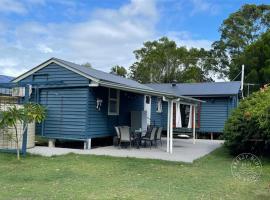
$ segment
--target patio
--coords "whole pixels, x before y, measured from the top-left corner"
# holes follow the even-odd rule
[[[166,151],[167,146],[166,145],[166,138],[162,138],[163,146],[161,147],[143,148],[138,149],[134,148],[120,148],[113,146],[102,147],[96,148],[89,150],[73,149],[63,148],[56,148],[44,147],[38,146],[31,149],[28,149],[28,153],[37,155],[46,156],[64,155],[70,153],[81,154],[98,155],[102,155],[118,157],[128,157],[150,159],[157,159],[162,160],[184,162],[191,163],[195,160],[210,153],[211,152],[222,145],[223,141],[219,140],[203,140],[197,139],[194,145],[192,139],[173,139],[173,153],[169,155]]]

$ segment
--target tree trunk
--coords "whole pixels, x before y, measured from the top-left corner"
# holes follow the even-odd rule
[[[17,160],[20,160],[20,156],[19,141],[18,132],[16,124],[14,122],[13,126],[14,125],[16,137],[16,146],[17,156]]]

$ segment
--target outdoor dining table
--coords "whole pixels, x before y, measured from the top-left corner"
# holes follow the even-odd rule
[[[140,130],[135,130],[133,134],[134,140],[134,145],[138,150],[140,148],[141,144],[141,139],[143,135],[146,131],[139,129]]]

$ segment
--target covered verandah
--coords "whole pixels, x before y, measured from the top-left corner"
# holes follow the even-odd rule
[[[192,143],[195,144],[196,142],[196,110],[199,103],[204,102],[193,98],[185,97],[174,98],[164,97],[163,100],[168,102],[167,121],[167,137],[166,141],[167,145],[166,151],[171,154],[173,153],[174,141],[173,134],[174,128],[173,123],[174,119],[176,122],[176,126],[178,127],[182,127],[181,118],[180,108],[180,104],[186,105],[190,106],[190,112],[189,119],[190,123],[188,128],[192,130]],[[174,105],[176,105],[176,112],[174,117],[174,115]],[[173,118],[176,117],[176,119]]]

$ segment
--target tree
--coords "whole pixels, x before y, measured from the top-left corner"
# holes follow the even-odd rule
[[[113,73],[123,77],[126,77],[127,73],[127,70],[122,66],[117,65],[111,68],[111,72],[109,73]]]
[[[245,82],[259,84],[257,85],[262,86],[265,84],[270,83],[270,30],[269,30],[260,37],[257,41],[246,47],[243,53],[239,55],[239,57],[235,60],[233,64],[236,69],[240,69],[242,64],[246,65],[245,66]]]
[[[192,81],[199,82],[208,80],[212,79],[209,77],[211,70],[214,70],[214,63],[208,61],[211,60],[211,52],[207,51],[203,49],[198,49],[194,48],[188,49],[185,47],[177,47],[176,41],[169,40],[166,36],[158,40],[150,41],[145,42],[142,48],[134,51],[135,57],[137,61],[130,67],[131,74],[131,78],[132,78],[142,83],[153,82],[166,83],[171,82],[175,80],[181,82],[188,82]],[[191,74],[192,70],[200,73]]]
[[[87,67],[89,68],[93,68],[92,67],[91,63],[87,62],[81,65]]]
[[[234,78],[241,70],[238,65],[235,65],[234,60],[239,58],[239,57],[246,47],[254,42],[259,38],[261,34],[267,31],[270,27],[270,5],[256,5],[252,4],[252,5],[247,4],[243,6],[236,12],[231,14],[228,18],[224,20],[220,28],[221,35],[220,40],[213,43],[212,48],[214,58],[222,64],[220,72],[221,71],[226,77],[228,74],[230,79]]]
[[[14,128],[15,132],[15,136],[14,133],[8,133],[9,135],[10,140],[14,140],[16,144],[17,158],[19,161],[20,159],[20,149],[19,145],[22,140],[23,135],[26,131],[28,127],[28,124],[34,122],[40,123],[45,119],[46,113],[44,108],[40,105],[32,103],[27,103],[29,104],[26,104],[22,107],[15,106],[7,108],[7,111],[3,111],[1,114],[0,123],[0,128],[3,130],[7,130],[10,128]],[[22,126],[21,125],[24,127],[22,132],[23,134],[19,134],[18,126]]]
[[[245,152],[259,153],[270,154],[270,147],[269,143],[270,137],[270,88],[266,86],[259,91],[255,92],[250,96],[240,101],[239,105],[232,113],[225,125],[224,132],[225,145],[233,154],[237,154]]]

